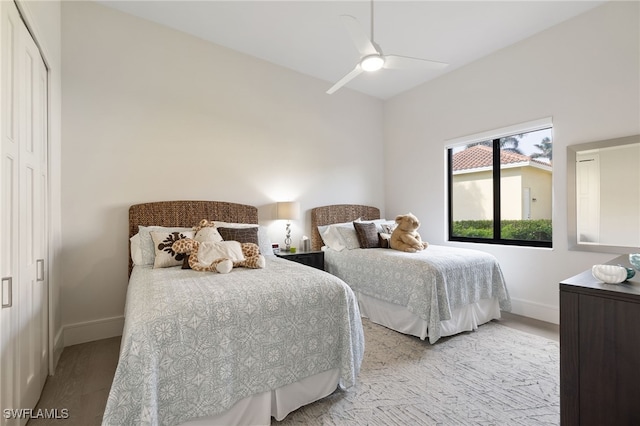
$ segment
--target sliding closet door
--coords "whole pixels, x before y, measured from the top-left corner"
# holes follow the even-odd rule
[[[2,52],[0,72],[2,83],[2,125],[2,162],[0,166],[2,206],[0,214],[2,249],[2,289],[3,305],[0,328],[0,339],[2,354],[0,398],[3,410],[9,408],[33,408],[39,399],[48,371],[48,286],[46,256],[48,244],[47,236],[48,213],[47,148],[47,71],[38,48],[21,19],[13,2],[1,2]]]
[[[48,361],[48,305],[45,257],[46,253],[46,215],[47,209],[46,196],[47,190],[46,157],[47,151],[46,140],[46,70],[38,48],[24,26],[22,26],[20,59],[22,63],[20,71],[21,80],[20,131],[20,218],[19,222],[20,244],[19,314],[20,320],[20,347],[19,352],[21,400],[25,407],[34,407],[38,400],[47,375]]]
[[[16,408],[17,396],[16,390],[17,378],[16,362],[18,351],[17,339],[18,327],[17,307],[15,303],[19,272],[19,234],[18,230],[19,210],[19,115],[17,95],[18,85],[16,74],[18,67],[17,51],[18,47],[19,29],[22,24],[13,3],[0,2],[0,43],[0,81],[0,130],[2,138],[2,154],[0,166],[0,187],[1,195],[0,222],[0,245],[1,251],[0,276],[2,280],[2,308],[0,312],[0,409]],[[0,424],[6,424],[10,422],[2,416],[0,420]]]

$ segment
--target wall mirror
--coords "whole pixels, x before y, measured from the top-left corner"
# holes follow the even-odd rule
[[[567,181],[569,248],[573,250],[620,253],[636,252],[640,246],[640,135],[568,146],[567,165],[568,177]]]

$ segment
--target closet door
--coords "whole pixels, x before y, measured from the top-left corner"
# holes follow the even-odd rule
[[[0,2],[1,52],[0,64],[1,114],[2,153],[0,167],[0,188],[2,203],[0,210],[0,222],[2,294],[2,308],[0,316],[0,340],[2,356],[0,374],[0,402],[3,409],[33,408],[39,399],[48,371],[48,286],[46,258],[48,244],[47,235],[48,213],[47,150],[47,71],[39,51],[21,19],[13,2]],[[13,419],[5,419],[4,410],[0,424],[13,424]]]
[[[0,211],[0,236],[1,260],[0,267],[2,306],[0,313],[0,409],[16,408],[17,394],[15,390],[17,382],[16,362],[18,353],[16,341],[18,332],[17,301],[17,291],[19,272],[19,234],[18,230],[19,210],[19,116],[17,96],[18,49],[19,29],[21,25],[20,19],[12,3],[0,1],[0,81],[0,132],[2,137],[0,171],[1,206]],[[1,416],[0,424],[10,424],[10,421]]]
[[[19,356],[20,374],[19,379],[21,407],[33,408],[38,400],[47,376],[48,358],[48,302],[45,258],[47,241],[46,236],[47,189],[46,158],[47,151],[46,136],[46,98],[47,78],[46,69],[37,46],[23,24],[20,39],[20,62],[19,67],[21,79],[20,94],[20,154],[19,215],[20,275],[18,287],[20,340]]]

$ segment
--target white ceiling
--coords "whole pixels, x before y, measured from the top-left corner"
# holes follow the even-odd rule
[[[361,23],[366,33],[370,33],[370,0],[280,1],[158,1],[98,1],[104,5],[185,32],[223,46],[326,81],[327,89],[353,69],[360,56],[338,16],[345,14],[352,15]],[[374,39],[384,53],[409,56],[449,63],[449,67],[442,70],[381,70],[374,73],[363,73],[340,90],[350,88],[375,97],[386,99],[453,70],[584,12],[605,2],[577,0],[565,1],[454,1],[417,1],[387,0],[374,2]]]

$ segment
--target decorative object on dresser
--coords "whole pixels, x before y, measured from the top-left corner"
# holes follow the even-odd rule
[[[621,425],[640,424],[640,405],[637,400],[640,383],[640,299],[640,277],[633,277],[620,284],[608,284],[595,279],[591,269],[560,282],[560,357],[561,425]],[[611,260],[607,265],[620,265],[626,268],[630,266],[628,254]]]
[[[298,202],[277,202],[277,219],[282,220],[287,220],[286,228],[285,245],[285,251],[289,251],[291,247],[291,232],[290,228],[291,220],[298,220],[300,216],[300,206]]]
[[[324,271],[324,251],[309,251],[307,252],[299,252],[295,253],[287,252],[282,252],[276,253],[276,256],[292,261],[316,268]]]
[[[616,284],[621,283],[627,280],[628,274],[627,268],[617,265],[613,265],[600,264],[592,266],[592,275],[599,280],[605,283],[610,284]],[[632,273],[635,275],[635,272]]]

